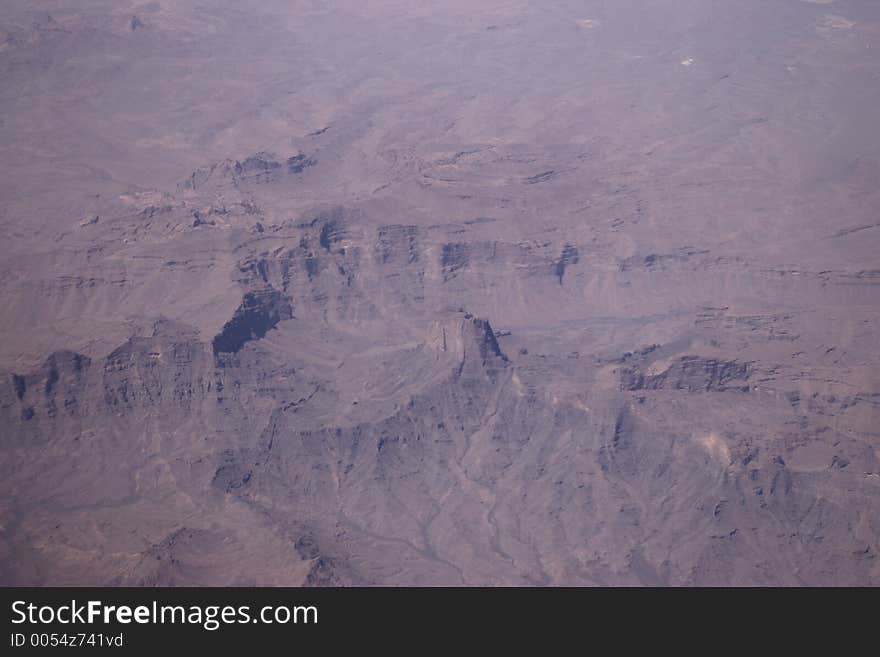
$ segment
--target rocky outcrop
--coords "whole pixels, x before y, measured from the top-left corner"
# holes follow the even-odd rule
[[[103,358],[96,359],[71,351],[58,351],[50,354],[41,366],[28,373],[8,373],[9,386],[0,389],[0,405],[7,414],[6,423],[17,416],[21,423],[18,428],[25,432],[36,431],[48,432],[49,423],[41,429],[36,425],[44,421],[62,426],[68,421],[73,428],[75,420],[111,413],[126,414],[139,409],[164,408],[166,412],[189,409],[192,401],[203,397],[212,387],[210,374],[207,370],[210,356],[192,333],[182,332],[175,325],[158,322],[152,337],[132,337]]]
[[[83,354],[62,350],[51,354],[37,371],[29,374],[14,373],[10,375],[14,396],[20,408],[21,420],[27,422],[41,414],[51,417],[74,414],[78,412],[84,384],[92,361]]]
[[[441,255],[441,265],[444,281],[447,281],[455,276],[457,271],[465,267],[469,264],[470,256],[470,245],[463,243],[447,243],[443,245]]]
[[[311,222],[311,225],[320,225],[319,240],[319,244],[325,251],[330,252],[338,249],[339,244],[343,239],[346,233],[345,216],[345,211],[341,207],[337,207],[320,214]]]
[[[312,562],[303,585],[307,587],[343,586],[352,584],[351,574],[345,564],[338,559],[323,553],[320,545],[315,536],[309,533],[305,533],[296,539],[294,546],[297,554],[303,559]]]
[[[250,156],[240,161],[235,161],[231,168],[231,174],[235,179],[249,181],[257,183],[266,183],[278,179],[276,175],[282,168],[282,164],[278,161],[270,154],[261,152]]]
[[[376,248],[378,261],[382,264],[390,264],[405,265],[417,262],[422,258],[420,239],[420,230],[417,226],[399,225],[388,225],[379,228]]]
[[[304,172],[303,171],[307,168],[316,164],[316,160],[312,157],[309,157],[301,153],[299,153],[286,159],[287,173],[294,175]]]
[[[306,169],[317,164],[315,159],[302,153],[297,153],[283,160],[278,159],[276,155],[266,152],[257,152],[241,160],[224,160],[196,170],[184,181],[178,187],[190,191],[200,189],[208,183],[219,184],[230,181],[240,183],[262,184],[276,182],[287,176],[294,176],[300,174]]]
[[[688,355],[680,358],[658,373],[647,373],[638,367],[625,368],[621,370],[621,389],[630,391],[647,390],[680,390],[709,392],[732,391],[749,392],[748,380],[751,374],[751,364],[730,360],[721,360]]]
[[[210,388],[210,382],[201,372],[204,348],[193,340],[177,341],[153,337],[133,337],[104,359],[101,381],[104,402],[110,407],[120,411],[128,408],[166,406],[170,408],[187,407],[193,399],[202,395]]]
[[[212,486],[225,492],[230,493],[247,485],[251,479],[253,473],[251,469],[246,467],[245,462],[247,454],[244,459],[231,450],[228,450],[221,455],[219,467],[216,470],[212,482]]]
[[[489,321],[475,317],[469,313],[460,311],[447,314],[433,321],[429,329],[427,345],[443,354],[451,356],[459,363],[457,371],[462,374],[467,368],[475,368],[491,372],[504,365],[509,360],[501,350]]]
[[[579,252],[577,248],[570,244],[565,244],[561,253],[560,257],[555,266],[554,273],[558,280],[561,286],[566,269],[570,265],[577,264],[579,261]]]

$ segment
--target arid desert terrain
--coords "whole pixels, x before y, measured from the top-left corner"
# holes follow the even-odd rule
[[[158,0],[3,0],[0,20],[0,585],[880,585],[880,3],[873,0],[442,0]]]

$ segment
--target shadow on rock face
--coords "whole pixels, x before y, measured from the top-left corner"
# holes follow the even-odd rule
[[[215,356],[225,353],[238,353],[248,342],[264,337],[267,331],[273,328],[281,321],[292,317],[292,307],[288,299],[275,289],[268,288],[263,290],[248,292],[244,296],[241,304],[219,334],[213,340],[212,345]]]

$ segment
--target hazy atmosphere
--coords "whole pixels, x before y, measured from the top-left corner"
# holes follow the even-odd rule
[[[0,585],[666,585],[880,585],[880,3],[875,0],[251,1],[3,0],[0,23]]]

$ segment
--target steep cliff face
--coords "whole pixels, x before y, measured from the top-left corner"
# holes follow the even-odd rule
[[[671,389],[695,391],[734,391],[747,392],[751,389],[748,384],[751,369],[748,363],[741,363],[734,361],[720,361],[716,359],[688,355],[680,358],[663,370],[653,374],[646,374],[636,369],[625,369],[622,373],[622,386],[625,391]]]
[[[493,330],[488,320],[477,318],[463,311],[446,313],[442,317],[431,322],[428,332],[426,343],[429,347],[457,362],[456,372],[461,373],[467,366],[470,371],[485,370],[492,372],[499,368],[503,368],[508,360],[501,350]]]
[[[277,291],[270,288],[245,293],[241,304],[236,310],[233,316],[223,327],[220,333],[213,338],[212,343],[213,353],[218,357],[224,354],[236,354],[249,342],[264,337],[267,331],[276,327],[279,322],[292,317],[292,309],[290,303]]]

